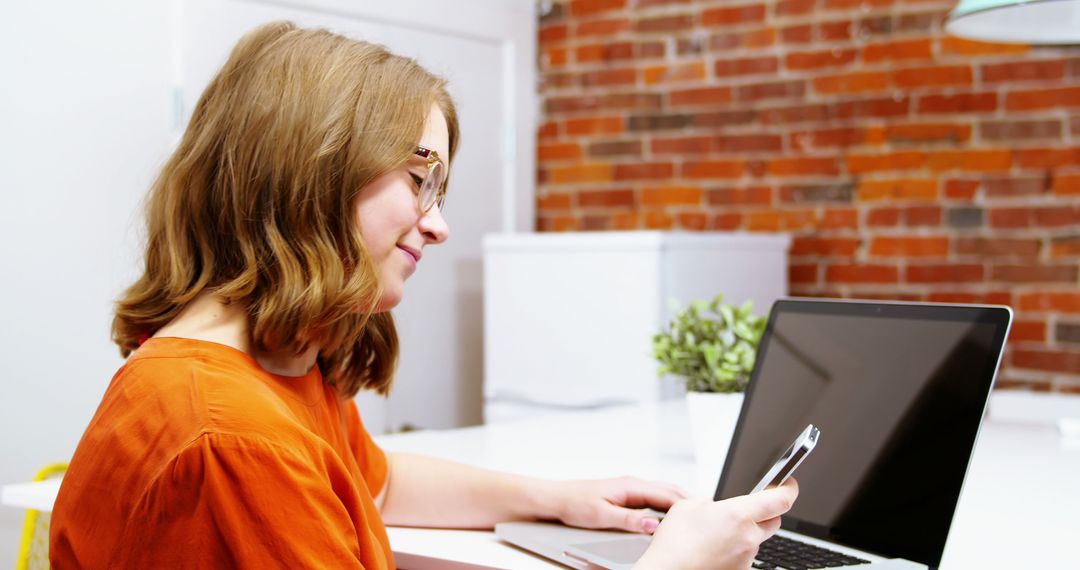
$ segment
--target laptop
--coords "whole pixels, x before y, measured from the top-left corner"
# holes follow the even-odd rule
[[[801,493],[792,510],[782,518],[782,530],[761,546],[754,568],[934,569],[939,566],[989,396],[997,373],[1013,315],[1009,307],[835,300],[787,299],[774,303],[714,498],[720,500],[748,493],[792,439],[806,424],[814,424],[822,433],[815,450],[796,473]],[[620,532],[576,529],[556,524],[516,522],[496,525],[497,537],[573,568],[629,569],[648,546],[651,537]]]

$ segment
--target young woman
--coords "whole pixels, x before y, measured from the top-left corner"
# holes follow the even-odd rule
[[[641,567],[747,567],[759,543],[774,532],[797,493],[794,485],[720,503],[688,500],[673,486],[631,479],[567,482],[533,480],[413,455],[383,453],[365,431],[352,398],[361,389],[388,393],[397,356],[397,340],[390,312],[429,246],[445,242],[450,231],[441,215],[450,163],[459,141],[457,118],[443,82],[412,62],[375,45],[279,22],[260,27],[243,38],[200,99],[181,144],[164,167],[148,198],[145,272],[118,302],[112,335],[127,360],[112,381],[71,462],[54,508],[50,553],[55,568],[187,567],[392,568],[394,563],[384,524],[485,529],[505,519],[552,519],[579,526],[657,533]],[[636,508],[671,509],[663,524]]]

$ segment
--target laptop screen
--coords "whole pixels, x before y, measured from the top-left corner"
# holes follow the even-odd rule
[[[800,497],[782,524],[786,529],[886,556],[904,558],[933,567],[938,566],[1012,315],[1007,308],[797,300],[780,300],[774,305],[716,495],[717,500],[748,493],[795,436],[811,422],[822,432],[815,450],[799,468]]]

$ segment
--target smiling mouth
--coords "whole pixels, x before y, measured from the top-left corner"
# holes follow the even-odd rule
[[[404,246],[398,246],[400,249],[408,254],[413,258],[414,262],[419,262],[422,256],[419,250],[415,250]]]

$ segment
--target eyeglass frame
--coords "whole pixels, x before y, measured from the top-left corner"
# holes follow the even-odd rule
[[[427,160],[428,173],[418,190],[417,197],[418,206],[423,213],[428,213],[436,204],[441,212],[445,204],[446,190],[447,168],[436,151],[422,146],[418,145],[413,154]],[[435,174],[436,167],[441,167],[441,180],[437,180],[438,186],[433,193],[429,188],[429,182]],[[424,194],[433,195],[430,204],[424,205]],[[430,184],[435,185],[434,180]]]

